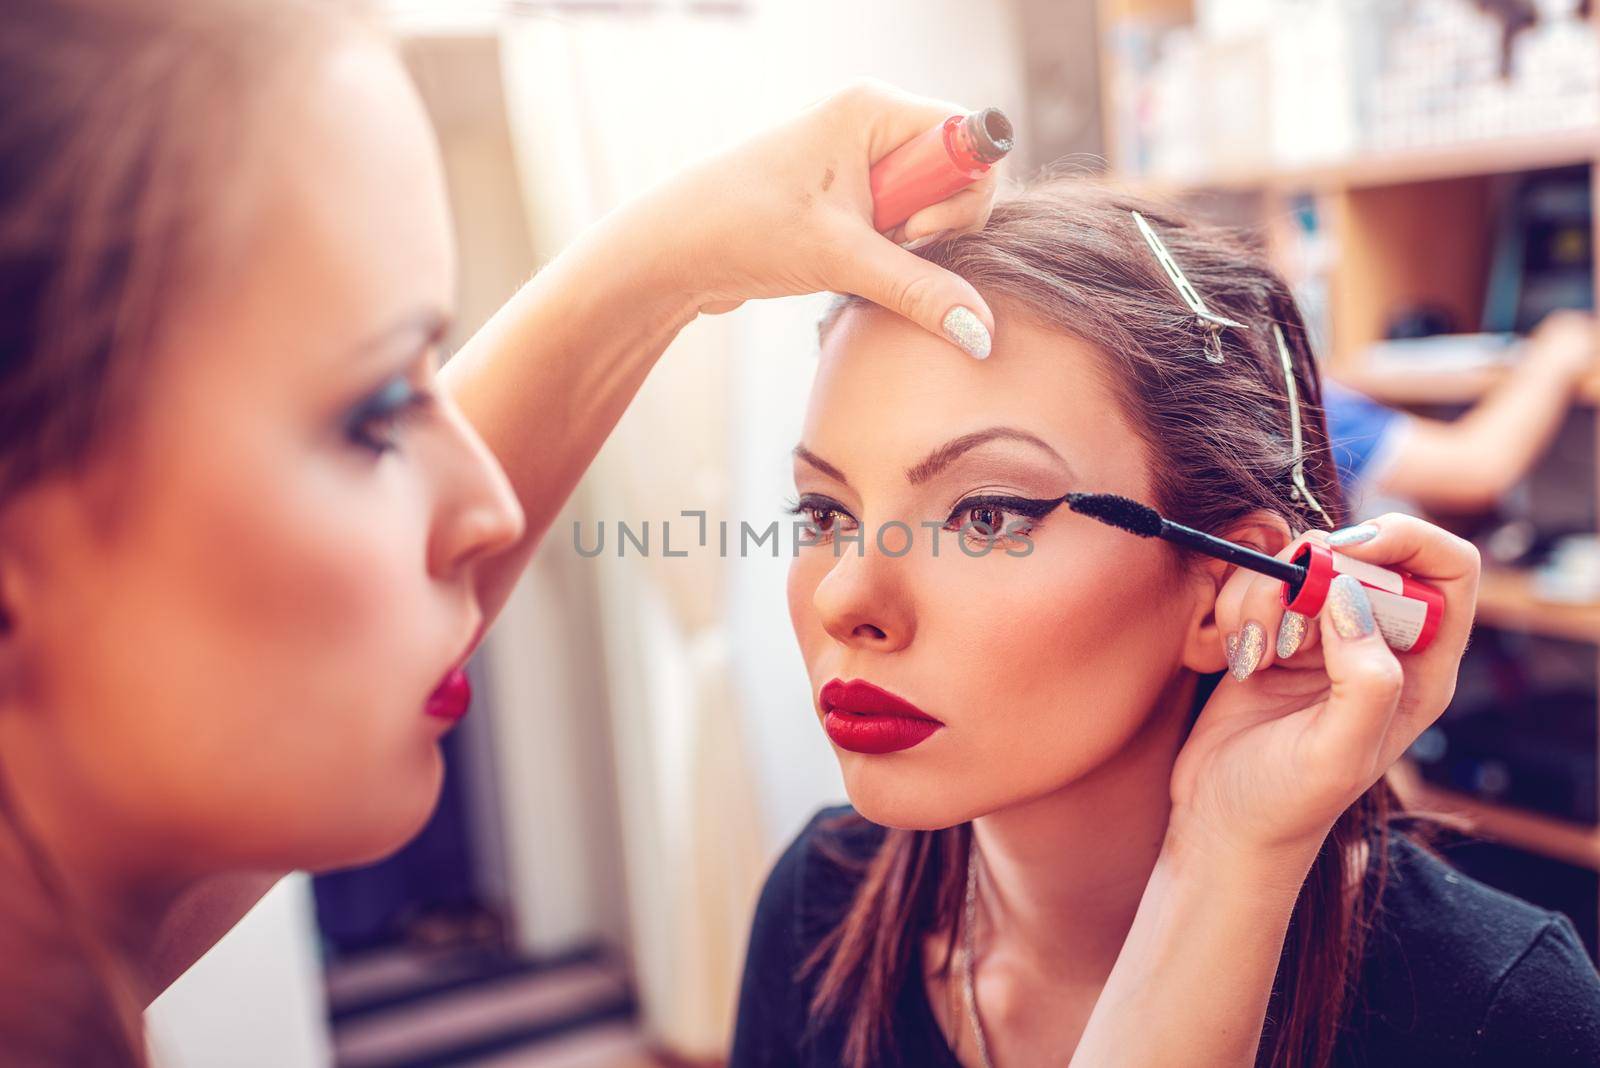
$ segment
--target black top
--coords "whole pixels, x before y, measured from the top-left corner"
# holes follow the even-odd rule
[[[1363,963],[1358,996],[1334,1057],[1339,1066],[1586,1066],[1600,1066],[1600,981],[1569,920],[1469,879],[1401,833],[1391,836],[1391,872]],[[858,877],[816,851],[825,837],[834,852],[869,858],[883,841],[883,829],[854,819],[842,828],[829,825],[849,807],[820,812],[783,854],[768,879],[757,908],[743,978],[731,1068],[839,1068],[843,1034],[838,1024],[806,1031],[815,976],[799,977],[800,965],[849,907]],[[937,1024],[917,968],[899,996],[893,1027],[898,1063],[909,1068],[960,1068]]]

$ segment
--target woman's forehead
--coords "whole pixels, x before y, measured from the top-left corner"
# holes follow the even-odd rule
[[[914,464],[929,448],[961,435],[1001,426],[1031,434],[1059,454],[1082,479],[1121,482],[1137,471],[1143,477],[1142,442],[1127,419],[1111,388],[1106,358],[1086,341],[1039,325],[1001,304],[997,308],[992,356],[980,362],[900,316],[868,304],[847,310],[824,338],[801,443],[823,455],[848,453],[898,464]]]

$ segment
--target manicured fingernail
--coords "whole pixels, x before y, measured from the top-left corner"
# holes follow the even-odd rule
[[[1286,611],[1280,623],[1275,646],[1277,658],[1284,659],[1290,657],[1298,650],[1308,630],[1308,618],[1298,612]]]
[[[1359,545],[1369,541],[1376,537],[1379,532],[1378,528],[1370,524],[1363,523],[1358,525],[1344,528],[1328,534],[1326,539],[1329,546],[1337,548]]]
[[[963,306],[955,306],[947,313],[942,322],[943,331],[949,340],[977,359],[984,359],[989,356],[991,348],[991,337],[987,328],[974,312]]]
[[[1248,678],[1259,665],[1265,650],[1265,632],[1263,627],[1255,621],[1249,621],[1244,627],[1238,637],[1234,653],[1230,661],[1230,668],[1235,678],[1242,681]]]
[[[1336,631],[1342,639],[1357,639],[1367,637],[1374,633],[1376,625],[1369,597],[1359,580],[1349,575],[1340,574],[1333,579],[1327,599],[1327,607]]]
[[[1225,636],[1224,644],[1227,667],[1231,670],[1233,666],[1238,646],[1239,639],[1237,633],[1231,632]]]
[[[902,243],[902,247],[909,251],[913,251],[942,240],[951,234],[951,229],[943,229]]]

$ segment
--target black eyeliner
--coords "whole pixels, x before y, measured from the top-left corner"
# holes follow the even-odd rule
[[[846,515],[851,514],[840,502],[819,494],[807,493],[801,495],[791,504],[785,504],[785,511],[791,514],[797,514],[809,508],[819,508],[831,511],[836,511]]]
[[[1067,496],[1039,499],[1014,496],[989,494],[991,495],[977,495],[963,499],[954,506],[952,513],[963,511],[978,507],[993,507],[1024,516],[1035,520],[1042,519],[1068,500]]]

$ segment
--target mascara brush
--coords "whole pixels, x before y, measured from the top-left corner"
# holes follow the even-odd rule
[[[1280,580],[1298,587],[1306,580],[1307,568],[1167,519],[1154,509],[1133,500],[1112,494],[1068,493],[1065,498],[1071,509],[1122,530],[1147,538],[1154,537],[1191,548],[1201,553]]]
[[[1341,554],[1302,535],[1288,561],[1167,519],[1146,505],[1116,494],[1066,493],[1064,500],[1072,510],[1141,537],[1164,540],[1282,581],[1281,602],[1288,610],[1315,617],[1323,608],[1333,577],[1347,573],[1362,583],[1371,602],[1378,628],[1390,646],[1398,651],[1419,652],[1433,640],[1443,615],[1443,596],[1437,589],[1404,573],[1382,567]]]

